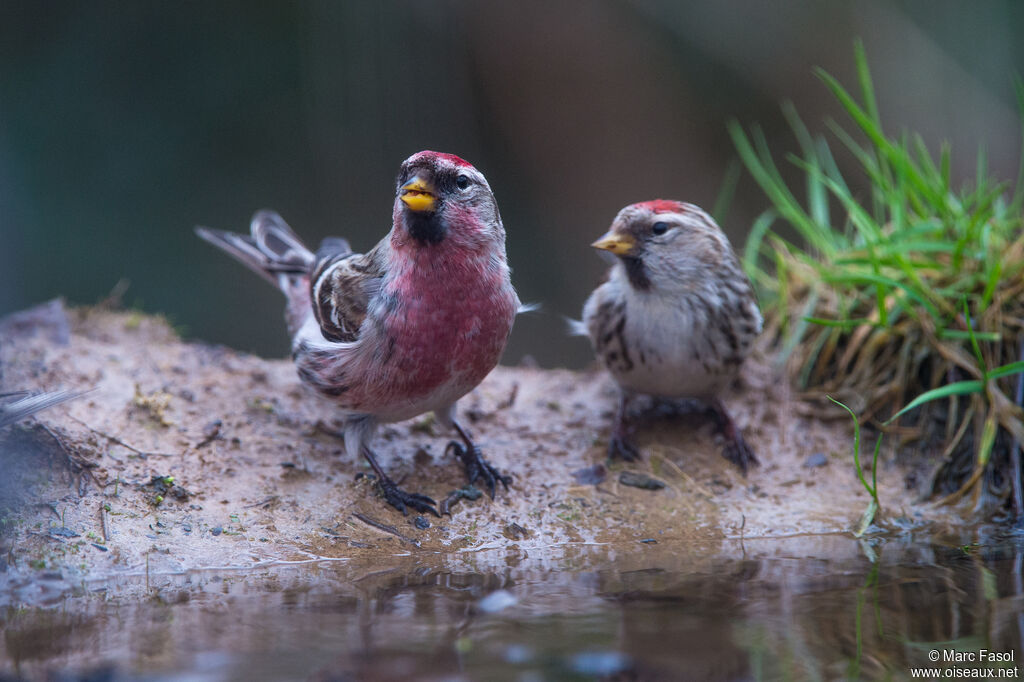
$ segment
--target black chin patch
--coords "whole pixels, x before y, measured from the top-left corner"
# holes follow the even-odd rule
[[[651,282],[647,275],[645,267],[642,260],[638,257],[624,256],[621,259],[625,267],[628,279],[633,287],[638,290],[648,290],[651,286]]]
[[[424,245],[440,243],[447,234],[447,223],[435,212],[420,212],[407,211],[405,218],[406,227],[410,235],[417,241]]]

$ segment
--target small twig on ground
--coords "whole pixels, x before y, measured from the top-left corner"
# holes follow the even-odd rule
[[[100,502],[100,514],[101,530],[104,543],[109,542],[109,534],[107,516],[108,518],[107,507],[107,502]]]
[[[506,399],[497,405],[497,409],[509,409],[515,404],[520,386],[518,382],[514,382],[509,395]]]
[[[353,512],[353,517],[374,528],[394,536],[419,548],[421,544],[418,540],[408,537],[404,535],[394,527],[384,524],[358,512]]]
[[[222,425],[222,420],[217,419],[204,426],[204,437],[202,441],[198,443],[195,447],[197,450],[207,446],[215,440],[222,439],[220,433]]]
[[[150,456],[170,457],[177,456],[173,453],[148,452],[141,450],[131,445],[119,438],[96,428],[68,414],[68,418],[76,422],[86,428],[93,433],[102,437],[131,451],[144,459]]]
[[[267,505],[279,499],[279,495],[272,495],[262,500],[242,507],[248,509],[248,508],[261,507]]]
[[[707,499],[710,500],[714,499],[714,494],[699,484],[695,479],[685,472],[673,461],[664,455],[659,453],[658,455],[663,463],[667,466],[675,476],[684,480],[688,486]]]

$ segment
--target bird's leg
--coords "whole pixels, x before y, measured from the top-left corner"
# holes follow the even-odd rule
[[[720,399],[716,398],[708,402],[711,411],[726,441],[723,453],[725,458],[739,467],[745,476],[749,468],[760,465],[754,452],[744,439],[739,429],[729,414],[725,406]]]
[[[376,474],[379,486],[387,502],[405,515],[407,514],[407,506],[421,512],[429,512],[440,518],[440,515],[435,508],[436,502],[431,498],[421,494],[409,493],[401,489],[384,471],[377,462],[371,450],[364,445],[361,452]]]
[[[467,431],[456,421],[452,419],[452,424],[464,443],[464,446],[453,440],[448,443],[445,453],[451,451],[462,461],[469,483],[473,483],[479,478],[483,477],[491,500],[495,497],[496,482],[501,482],[507,491],[512,478],[501,473],[485,460],[479,447],[474,444]]]
[[[625,461],[636,461],[640,458],[640,454],[632,442],[633,426],[629,419],[628,410],[632,395],[622,391],[616,418],[615,426],[608,445],[608,459],[613,460],[619,458]]]

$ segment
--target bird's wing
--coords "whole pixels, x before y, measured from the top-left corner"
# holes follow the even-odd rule
[[[323,336],[329,340],[342,343],[353,342],[358,338],[361,324],[366,316],[370,301],[378,292],[385,274],[384,262],[380,245],[365,254],[353,254],[344,239],[325,239],[317,253],[317,260],[310,283],[315,317],[320,326]]]

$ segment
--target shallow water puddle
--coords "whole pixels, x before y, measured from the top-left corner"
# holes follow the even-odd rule
[[[695,548],[665,544],[561,548],[557,555],[486,552],[471,556],[401,556],[384,563],[329,562],[271,566],[252,571],[210,570],[171,575],[137,575],[75,586],[51,575],[13,586],[14,598],[1,611],[0,678],[121,679],[277,680],[438,679],[534,680],[549,679],[904,679],[938,653],[938,667],[993,669],[997,677],[1020,665],[1024,603],[1021,574],[1024,544],[1020,539],[991,539],[959,547],[956,540],[859,542],[844,536],[812,536],[786,539],[745,541],[706,555]],[[971,663],[985,651],[1013,660]]]

